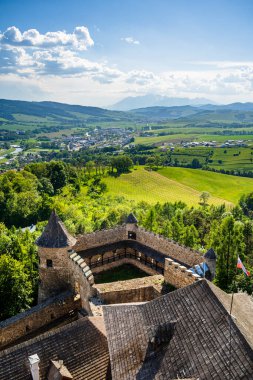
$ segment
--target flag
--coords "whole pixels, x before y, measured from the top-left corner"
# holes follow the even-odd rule
[[[249,276],[250,274],[250,272],[246,270],[246,269],[243,264],[240,258],[239,257],[238,255],[237,268],[242,269],[246,276]]]

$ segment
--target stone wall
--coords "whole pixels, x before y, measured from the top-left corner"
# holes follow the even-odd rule
[[[158,297],[161,295],[164,278],[162,275],[156,275],[154,276],[146,277],[124,281],[119,281],[111,283],[102,284],[98,284],[94,286],[97,292],[97,296],[106,304],[128,303],[133,302],[146,302]]]
[[[72,310],[78,310],[81,306],[80,297],[76,297],[72,292],[69,291],[48,299],[44,302],[26,311],[8,319],[0,323],[0,348],[9,344],[24,336],[33,332],[57,319],[66,315]]]
[[[179,263],[174,261],[171,259],[166,258],[165,260],[164,275],[164,281],[172,285],[176,288],[179,288],[187,286],[195,282],[200,280],[201,278],[198,274],[194,274],[184,266],[180,265]]]
[[[67,251],[69,247],[63,248],[47,248],[39,247],[39,278],[40,282],[39,287],[38,302],[42,302],[48,298],[58,294],[68,289],[70,289],[71,273],[69,269],[69,260]],[[47,267],[47,260],[52,260],[52,267]]]
[[[85,261],[75,252],[69,252],[69,269],[71,273],[71,277],[70,282],[72,288],[76,293],[80,294],[81,300],[81,305],[84,310],[90,315],[92,314],[90,308],[89,299],[93,294],[93,290],[92,286],[94,283],[94,278],[92,273],[89,267]]]
[[[142,244],[154,249],[164,254],[168,255],[172,258],[191,267],[194,265],[199,264],[203,262],[203,258],[201,254],[189,248],[182,246],[175,242],[169,239],[165,238],[161,236],[147,231],[141,228],[136,228],[136,240]]]
[[[130,264],[140,269],[146,273],[152,276],[155,275],[157,275],[157,271],[149,267],[148,267],[142,263],[137,259],[137,260],[129,258],[123,258],[119,260],[112,262],[108,264],[104,264],[103,266],[99,266],[92,269],[92,272],[95,276],[95,274],[115,268],[120,266],[124,264]]]
[[[127,232],[126,225],[124,224],[122,225],[112,229],[98,231],[88,234],[83,235],[77,238],[77,242],[73,248],[76,252],[99,246],[109,244],[128,239],[127,238]]]

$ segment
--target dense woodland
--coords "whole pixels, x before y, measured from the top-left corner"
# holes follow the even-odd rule
[[[208,198],[203,195],[197,208],[189,207],[182,202],[151,205],[143,202],[139,203],[125,199],[120,196],[113,197],[109,193],[103,179],[104,175],[118,175],[129,170],[132,165],[131,159],[123,156],[120,160],[115,157],[109,162],[108,166],[90,161],[84,166],[73,166],[69,164],[55,161],[30,164],[20,171],[8,171],[0,176],[0,296],[1,302],[0,319],[5,319],[27,308],[36,302],[38,275],[38,261],[36,245],[34,243],[44,227],[52,209],[56,210],[68,229],[73,235],[111,227],[122,223],[130,212],[134,212],[141,226],[145,228],[170,238],[184,245],[198,250],[204,253],[211,247],[215,250],[217,257],[217,272],[215,280],[216,284],[226,291],[236,291],[245,290],[251,294],[253,290],[253,193],[244,195],[237,206],[229,210],[224,206],[208,206]],[[238,254],[251,274],[249,278],[241,272],[236,270],[236,265]],[[36,232],[32,233],[24,227],[36,224]]]

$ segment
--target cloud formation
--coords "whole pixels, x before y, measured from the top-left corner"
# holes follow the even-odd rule
[[[40,34],[38,30],[34,29],[30,29],[22,33],[17,27],[11,26],[2,34],[0,34],[0,43],[4,45],[15,46],[31,47],[44,48],[52,48],[62,46],[77,50],[87,50],[87,48],[94,45],[94,42],[90,36],[88,28],[84,26],[78,26],[74,29],[73,33],[67,33],[64,31],[48,32],[44,34]]]
[[[140,43],[139,41],[134,39],[133,37],[123,37],[125,38],[121,38],[121,40],[129,44],[135,45],[139,45]]]
[[[89,100],[92,93],[95,106],[97,98],[107,105],[111,103],[123,94],[134,95],[152,93],[170,96],[185,97],[207,97],[219,102],[224,102],[225,97],[227,102],[238,99],[252,101],[253,79],[253,62],[232,62],[228,61],[190,62],[189,70],[172,70],[164,72],[155,72],[138,67],[130,70],[123,70],[114,65],[110,65],[104,61],[96,62],[88,59],[86,50],[94,44],[88,30],[85,26],[76,27],[73,33],[68,33],[64,31],[41,33],[35,29],[30,29],[22,33],[19,29],[13,26],[0,35],[0,97],[4,97],[8,87],[11,92],[16,83],[22,83],[23,92],[27,83],[27,89],[40,88],[40,94],[52,94],[52,99],[67,102],[71,92],[73,100],[78,103],[78,94],[81,87]],[[123,39],[126,43],[138,45],[138,41],[129,36]],[[31,91],[27,90],[28,95]]]

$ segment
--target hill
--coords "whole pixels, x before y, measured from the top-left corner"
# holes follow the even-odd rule
[[[216,205],[225,203],[227,205],[236,204],[242,195],[252,191],[253,179],[231,176],[199,170],[179,168],[165,168],[161,169],[157,172],[153,171],[147,171],[142,167],[138,167],[129,174],[124,174],[117,178],[111,177],[104,178],[108,188],[109,192],[114,195],[123,195],[124,197],[138,201],[144,201],[153,204],[157,202],[169,202],[182,201],[191,206],[196,206],[199,202],[199,196],[204,191],[208,191],[211,196],[208,203]]]
[[[80,121],[93,122],[104,121],[108,122],[113,121],[131,120],[132,116],[126,113],[117,111],[112,111],[96,107],[92,107],[76,105],[71,105],[62,103],[50,102],[46,101],[42,102],[32,102],[0,99],[0,118],[1,122],[16,122],[20,123],[25,122],[60,122],[67,123],[73,121]]]
[[[195,127],[199,124],[202,129],[210,127],[209,123],[216,123],[219,128],[222,122],[226,124],[233,123],[245,126],[246,123],[253,123],[253,103],[236,103],[228,105],[218,106],[210,104],[200,107],[188,105],[168,107],[162,106],[148,107],[136,109],[126,112],[109,110],[97,107],[84,106],[45,101],[41,102],[34,102],[10,100],[0,99],[0,129],[12,131],[27,130],[47,133],[61,130],[66,129],[71,129],[99,123],[100,126],[111,126],[124,127],[128,126],[140,128],[146,123],[154,123],[174,121],[177,128],[178,123],[191,124]],[[184,133],[181,129],[180,133]]]
[[[208,105],[200,107],[187,106],[165,107],[157,107],[159,106],[142,108],[131,110],[129,113],[136,116],[141,116],[143,119],[155,121],[160,120],[176,120],[188,123],[207,122],[253,122],[253,103],[234,103],[234,104],[219,106],[212,105]]]

